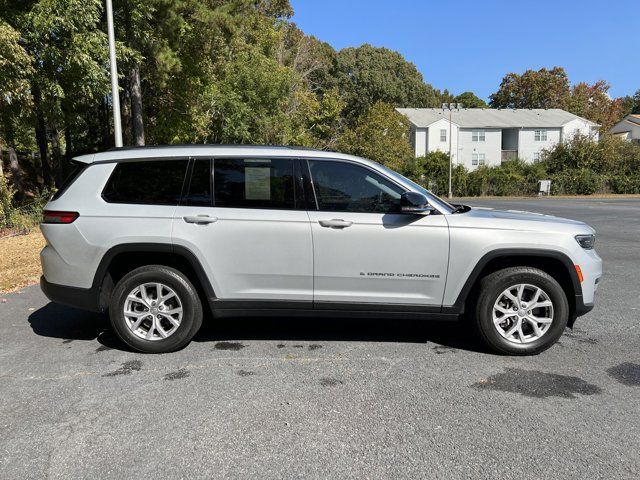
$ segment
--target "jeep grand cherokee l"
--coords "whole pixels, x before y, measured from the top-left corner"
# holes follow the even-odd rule
[[[89,310],[108,311],[114,331],[131,347],[142,352],[168,352],[185,346],[200,328],[205,307],[215,317],[253,314],[272,315],[416,318],[454,320],[465,315],[482,340],[495,351],[510,354],[536,354],[555,344],[567,325],[592,308],[603,265],[594,248],[594,230],[581,222],[539,214],[451,205],[415,183],[373,161],[338,153],[281,147],[223,146],[123,148],[76,158],[73,177],[47,204],[40,227],[48,243],[41,253],[43,272],[40,288],[53,301]]]

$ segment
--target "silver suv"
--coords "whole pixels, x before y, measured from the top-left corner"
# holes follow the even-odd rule
[[[75,171],[46,207],[41,228],[48,243],[41,253],[43,272],[41,287],[50,300],[95,312],[108,310],[114,331],[131,347],[142,352],[167,352],[183,347],[196,333],[208,308],[214,318],[231,315],[370,316],[447,320],[466,319],[494,351],[511,354],[536,354],[553,345],[576,317],[591,311],[603,264],[594,249],[594,230],[581,222],[533,213],[475,208],[449,204],[413,182],[375,162],[344,154],[294,148],[241,146],[178,146],[119,149],[75,158]]]

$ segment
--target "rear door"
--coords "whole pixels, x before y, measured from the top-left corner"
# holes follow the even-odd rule
[[[435,214],[425,216],[400,213],[400,196],[406,189],[368,167],[348,161],[323,159],[308,161],[318,209],[309,213],[312,228],[314,251],[314,299],[316,308],[332,308],[343,302],[354,303],[441,306],[446,278],[449,250],[449,236],[447,223],[443,215]]]
[[[191,179],[182,203],[177,209],[173,224],[173,242],[188,248],[199,258],[209,277],[218,300],[281,300],[311,302],[313,293],[313,266],[311,230],[303,199],[298,160],[287,158],[235,158],[193,159]]]

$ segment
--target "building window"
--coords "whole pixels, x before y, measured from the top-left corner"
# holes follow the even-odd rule
[[[483,130],[476,130],[472,131],[472,141],[475,142],[484,142],[485,140],[485,131]]]
[[[540,159],[540,152],[534,152],[533,155],[533,161],[539,161]]]
[[[483,153],[473,153],[472,156],[472,165],[475,166],[481,165],[485,165],[485,154]]]
[[[447,140],[447,130],[445,129],[441,129],[440,132],[440,141],[442,142],[446,142]]]
[[[547,141],[547,131],[545,130],[535,130],[534,133],[534,140],[537,141]]]

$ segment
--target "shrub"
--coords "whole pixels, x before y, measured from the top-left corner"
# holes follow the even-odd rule
[[[15,189],[8,183],[6,178],[0,176],[0,230],[12,230],[18,233],[27,233],[39,224],[44,206],[47,202],[51,193],[45,190],[36,194],[28,203],[20,205],[15,205]]]
[[[583,169],[571,170],[551,175],[551,180],[552,194],[565,194],[590,195],[596,193],[602,193],[606,192],[606,177],[591,170]]]

